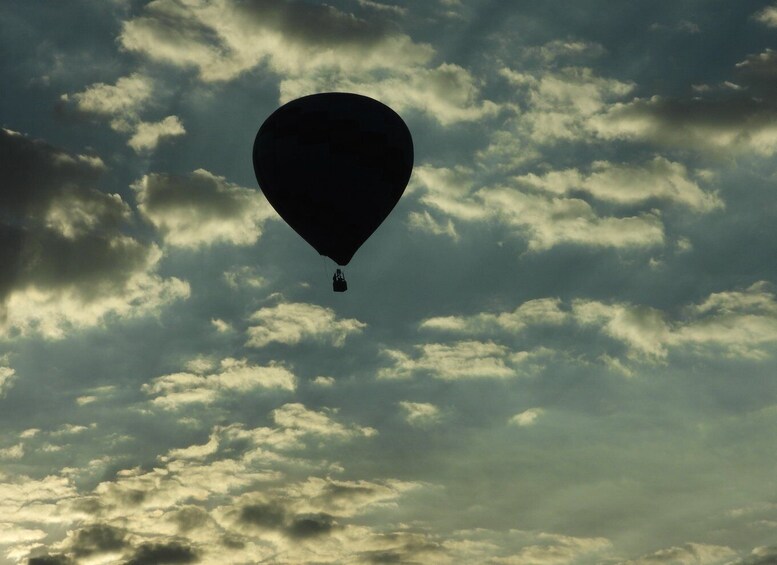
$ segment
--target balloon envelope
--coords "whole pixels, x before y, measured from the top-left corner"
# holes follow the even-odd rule
[[[354,254],[384,220],[399,200],[409,180],[413,165],[413,144],[409,130],[400,116],[387,106],[369,97],[350,93],[320,93],[293,100],[276,110],[261,126],[255,140],[253,151],[253,164],[258,183],[270,203],[284,220],[302,237],[322,255],[330,257],[339,265],[347,265]]]

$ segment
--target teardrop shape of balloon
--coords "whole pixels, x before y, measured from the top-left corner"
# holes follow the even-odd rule
[[[341,266],[347,265],[355,253],[380,225],[399,201],[411,176],[413,165],[413,144],[410,131],[400,116],[386,105],[366,96],[350,93],[331,92],[311,95],[294,100],[280,107],[267,118],[258,131],[253,148],[253,164],[258,183],[269,202],[287,224],[322,255],[328,256]]]

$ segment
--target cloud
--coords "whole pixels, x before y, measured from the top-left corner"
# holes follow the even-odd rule
[[[110,119],[110,126],[114,131],[129,134],[128,145],[138,153],[155,149],[161,139],[185,134],[183,125],[177,116],[171,115],[157,122],[145,122],[139,116],[147,106],[153,102],[154,84],[152,79],[139,73],[134,73],[128,76],[119,78],[114,86],[103,83],[96,83],[89,86],[83,91],[73,94],[63,94],[60,98],[63,103],[73,105],[78,112]]]
[[[213,2],[189,2],[184,5],[170,0],[160,0],[146,6],[141,15],[124,23],[119,39],[125,49],[140,53],[152,59],[182,67],[196,68],[203,81],[228,81],[263,63],[277,74],[299,76],[315,72],[344,70],[351,72],[401,67],[425,63],[434,53],[429,45],[415,43],[407,36],[396,32],[384,24],[360,19],[331,6],[315,5],[297,0],[255,0],[249,3],[232,0],[217,0]]]
[[[508,557],[492,559],[492,563],[502,565],[563,565],[572,564],[583,558],[587,558],[605,551],[611,549],[611,542],[605,538],[581,538],[552,534],[542,533],[537,536],[541,544],[525,546],[519,553]]]
[[[35,557],[31,557],[28,561],[27,565],[76,565],[73,560],[66,556],[61,554],[49,554]]]
[[[49,475],[41,479],[35,479],[22,475],[9,476],[4,474],[0,474],[0,514],[5,522],[11,520],[18,524],[48,524],[67,523],[73,518],[73,514],[59,504],[63,502],[75,499],[79,493],[69,478],[61,476]]]
[[[166,138],[178,136],[185,134],[185,130],[178,116],[170,115],[158,122],[140,122],[135,125],[133,134],[128,142],[129,146],[138,152],[147,151],[155,149],[161,140]]]
[[[266,279],[257,273],[257,268],[252,266],[241,266],[225,272],[223,276],[226,283],[229,287],[234,289],[243,288],[261,288],[267,284]]]
[[[646,248],[662,245],[664,241],[663,223],[655,210],[628,217],[599,216],[593,207],[583,200],[575,198],[548,198],[532,195],[507,187],[482,190],[478,195],[486,207],[503,223],[523,231],[528,238],[530,251],[543,251],[561,244],[571,244],[594,247],[631,248]]]
[[[745,558],[735,562],[735,565],[772,565],[777,558],[777,546],[761,546],[752,550],[751,554],[746,557]]]
[[[657,551],[634,560],[624,561],[619,565],[658,565],[662,564],[681,565],[714,565],[730,563],[738,554],[729,547],[692,543],[688,543],[680,547],[673,547]]]
[[[514,311],[496,314],[490,313],[482,313],[471,316],[457,316],[435,317],[423,320],[420,324],[421,329],[460,333],[472,335],[481,333],[508,332],[518,332],[531,325],[559,325],[567,321],[568,313],[560,309],[561,300],[555,298],[544,298],[527,301],[517,307]]]
[[[574,301],[573,306],[574,313],[579,323],[600,325],[606,334],[628,345],[632,354],[665,359],[669,348],[691,352],[707,352],[715,350],[728,357],[762,359],[770,355],[770,348],[777,340],[777,302],[767,283],[761,280],[742,291],[730,291],[712,294],[700,304],[687,306],[684,319],[670,321],[665,314],[655,309],[624,304],[605,304],[593,301]]]
[[[601,216],[591,204],[579,198],[553,197],[512,186],[489,186],[477,189],[471,171],[460,167],[455,169],[433,167],[421,165],[414,170],[413,191],[421,190],[420,203],[459,222],[497,222],[512,229],[518,234],[528,239],[529,249],[538,252],[563,244],[570,244],[594,247],[646,248],[664,244],[664,230],[659,211],[652,209],[627,217]]]
[[[532,357],[532,353],[523,351],[515,352],[504,346],[492,342],[470,341],[460,341],[452,344],[434,343],[423,344],[415,347],[419,355],[411,356],[399,350],[385,349],[382,354],[393,361],[393,366],[380,369],[377,376],[384,379],[403,379],[410,378],[417,374],[426,374],[442,380],[493,379],[511,378],[522,374],[521,367]]]
[[[171,0],[159,0],[146,6],[142,15],[124,23],[120,39],[124,48],[179,67],[197,69],[200,78],[207,82],[231,80],[262,64],[281,76],[280,103],[309,94],[325,91],[349,91],[377,98],[400,112],[411,108],[425,112],[443,125],[484,119],[497,113],[500,107],[492,101],[480,101],[480,84],[467,69],[455,64],[442,63],[433,68],[426,67],[435,52],[430,45],[417,43],[379,19],[364,20],[331,6],[320,6],[297,0],[255,0],[249,3],[227,0],[212,2],[192,2],[182,5]],[[360,5],[384,12],[402,13],[404,8],[360,0]]]
[[[624,343],[628,346],[632,356],[642,356],[656,358],[664,358],[667,354],[667,347],[671,330],[664,313],[649,307],[626,304],[608,304],[597,301],[590,301],[579,299],[572,302],[572,306],[574,318],[579,324],[595,326],[608,336]]]
[[[124,530],[111,526],[103,524],[94,524],[82,528],[72,533],[66,543],[69,551],[73,553],[75,557],[82,558],[97,554],[118,552],[127,546],[126,533]]]
[[[316,385],[322,387],[333,387],[336,382],[335,378],[327,376],[317,376],[312,382]]]
[[[430,403],[421,403],[406,401],[400,401],[399,405],[405,413],[405,420],[410,424],[416,426],[424,426],[437,423],[441,419],[441,414],[438,407]]]
[[[772,347],[777,341],[777,298],[768,282],[760,281],[742,290],[730,290],[711,294],[699,303],[686,305],[673,317],[661,310],[647,306],[615,301],[608,302],[579,298],[565,304],[557,298],[545,298],[528,301],[509,312],[484,312],[469,316],[445,316],[429,318],[421,322],[419,329],[470,337],[487,336],[498,339],[511,338],[518,332],[549,325],[589,327],[626,346],[628,357],[636,360],[657,361],[666,359],[670,351],[688,354],[717,354],[732,358],[764,359],[770,356]],[[414,359],[399,351],[386,350],[396,365],[382,376],[406,377],[417,371],[434,372],[436,363],[440,371],[449,369],[455,372],[456,345],[428,344],[420,347],[424,354]],[[508,372],[507,349],[488,341],[489,362]],[[631,371],[607,353],[603,353],[599,358],[614,369],[629,375]],[[463,351],[477,347],[483,348],[485,343],[469,341]],[[464,364],[470,355],[460,353]]]
[[[151,101],[153,92],[153,82],[150,78],[139,73],[134,73],[128,76],[119,78],[114,86],[103,83],[94,83],[81,92],[69,95],[65,94],[61,96],[61,100],[73,103],[78,110],[85,113],[96,114],[127,120],[135,120],[144,107]]]
[[[566,67],[556,71],[521,72],[505,67],[498,72],[526,99],[527,109],[519,116],[519,132],[539,144],[551,144],[561,141],[577,141],[590,139],[589,120],[609,107],[612,102],[622,98],[634,89],[634,84],[596,76],[591,68],[583,67]]]
[[[97,185],[105,167],[98,157],[71,154],[7,130],[0,132],[0,163],[5,189],[0,197],[0,243],[0,258],[4,266],[0,275],[0,334],[38,333],[50,338],[60,338],[73,328],[91,327],[102,323],[109,317],[135,317],[157,312],[165,305],[189,296],[189,285],[176,278],[163,279],[155,273],[162,254],[156,246],[138,240],[128,234],[132,217],[130,208],[119,195],[103,193]]]
[[[15,370],[9,367],[0,366],[0,398],[3,398],[12,386],[16,377]]]
[[[145,175],[131,186],[137,194],[138,208],[142,215],[156,227],[169,245],[186,248],[195,248],[218,243],[227,243],[235,245],[253,245],[261,236],[263,222],[276,216],[259,191],[239,186],[205,170],[199,169],[188,175],[178,175],[155,173]]]
[[[532,408],[513,416],[509,419],[509,423],[521,427],[529,427],[535,425],[537,420],[545,411],[541,408]]]
[[[16,460],[21,459],[24,455],[24,445],[20,443],[10,447],[0,449],[0,459],[11,460]]]
[[[530,60],[534,59],[546,66],[570,59],[579,59],[583,57],[590,58],[595,58],[604,54],[606,50],[601,44],[577,39],[556,39],[539,46],[525,47],[522,53],[524,57]]]
[[[46,532],[39,529],[30,529],[18,526],[14,524],[5,522],[0,522],[0,545],[17,544],[27,542],[32,542],[40,540],[47,536]]]
[[[690,177],[687,167],[681,163],[673,162],[657,155],[652,160],[640,165],[610,163],[606,161],[596,161],[592,163],[590,173],[586,174],[577,169],[571,169],[549,172],[542,175],[530,174],[514,177],[519,184],[557,195],[567,195],[574,191],[583,191],[600,200],[621,205],[630,205],[642,203],[652,199],[662,200],[685,206],[697,212],[707,212],[722,207],[723,203],[716,194],[705,192],[699,187],[698,182]]]
[[[765,156],[773,155],[777,149],[777,112],[767,103],[752,98],[736,97],[729,99],[672,99],[655,96],[648,99],[636,99],[632,102],[616,104],[590,122],[597,135],[607,140],[646,140],[662,145],[688,147],[692,149],[741,152],[753,152]]]
[[[408,11],[407,8],[400,6],[392,4],[388,4],[377,2],[370,0],[358,0],[358,4],[363,7],[369,8],[384,12],[391,12],[396,14],[402,16],[406,15]]]
[[[302,403],[288,403],[272,411],[271,416],[274,422],[278,425],[288,429],[296,430],[305,434],[327,437],[349,438],[361,436],[369,437],[378,433],[375,429],[367,427],[347,426],[333,421],[327,413],[307,409]]]
[[[178,542],[172,542],[168,543],[149,543],[143,544],[137,548],[131,557],[126,563],[126,565],[156,565],[161,563],[170,564],[181,564],[194,563],[199,560],[198,552],[193,548]]]
[[[366,95],[381,101],[400,113],[410,109],[415,109],[424,112],[444,126],[462,122],[472,122],[495,116],[501,109],[499,105],[489,100],[480,101],[481,91],[479,81],[466,69],[458,65],[444,63],[435,68],[415,67],[395,72],[387,78],[377,78],[369,75],[353,77],[333,76],[305,76],[281,80],[281,103],[306,95],[324,91],[343,91]]]
[[[698,24],[687,20],[681,20],[675,23],[669,24],[654,23],[650,25],[649,30],[652,31],[668,31],[692,34],[697,34],[701,32],[701,29]]]
[[[777,7],[773,6],[767,6],[755,14],[754,13],[754,18],[758,21],[764,24],[768,27],[777,27]]]
[[[153,404],[170,409],[176,409],[192,403],[212,404],[228,393],[243,393],[258,389],[278,389],[293,392],[296,388],[296,377],[291,371],[280,365],[259,366],[250,364],[244,359],[227,358],[221,360],[218,371],[208,374],[199,374],[183,372],[161,376],[142,386],[142,390],[148,395],[153,397]]]
[[[248,337],[247,346],[260,348],[272,343],[279,343],[293,345],[306,340],[314,340],[328,342],[337,347],[342,346],[349,335],[361,332],[367,325],[355,319],[338,319],[333,309],[305,303],[283,303],[273,307],[260,308],[250,317],[250,321],[259,324],[247,328]]]

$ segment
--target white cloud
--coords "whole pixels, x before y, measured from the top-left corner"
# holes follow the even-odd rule
[[[412,108],[425,112],[444,125],[465,121],[474,121],[495,115],[499,108],[494,102],[480,100],[480,84],[467,69],[454,64],[442,63],[432,69],[426,66],[435,53],[430,45],[413,42],[410,37],[377,20],[363,20],[331,6],[315,5],[296,0],[258,1],[248,4],[232,0],[199,1],[182,4],[169,0],[158,0],[146,6],[142,15],[124,23],[120,41],[126,49],[141,53],[152,59],[185,68],[196,68],[203,81],[228,81],[262,64],[283,77],[280,87],[280,102],[323,91],[348,91],[375,97],[400,112]],[[404,8],[361,0],[360,5],[374,9],[402,13]]]
[[[161,253],[155,248],[153,253],[148,255],[146,263],[127,280],[117,294],[86,296],[78,289],[68,288],[49,290],[30,288],[13,292],[6,301],[7,315],[4,326],[6,333],[16,331],[24,335],[37,333],[49,339],[62,339],[72,330],[97,326],[114,317],[132,318],[158,314],[163,307],[171,303],[189,297],[190,289],[188,283],[175,278],[164,279],[152,273],[161,257]],[[116,239],[117,246],[140,247],[138,243],[128,238]]]
[[[672,565],[722,565],[726,563],[732,563],[737,556],[737,552],[728,547],[694,543],[688,543],[680,547],[673,547],[660,550],[634,560],[624,561],[618,565],[659,565],[663,564]]]
[[[234,289],[243,288],[262,288],[267,282],[265,278],[258,274],[256,267],[250,266],[240,266],[225,272],[223,276],[225,281],[228,286]]]
[[[580,299],[572,302],[573,314],[577,322],[583,325],[593,325],[599,327],[603,333],[626,344],[629,348],[631,353],[636,356],[640,355],[658,359],[666,357],[670,331],[670,327],[663,312],[648,307],[625,304],[607,304],[596,301],[588,301]]]
[[[764,24],[768,27],[777,27],[777,7],[773,6],[767,6],[755,14],[754,16],[756,20]]]
[[[686,306],[674,317],[663,311],[652,307],[621,302],[607,302],[578,298],[565,305],[557,298],[534,299],[520,305],[511,312],[483,312],[468,316],[445,316],[428,318],[420,323],[419,329],[463,336],[488,336],[493,339],[514,338],[518,332],[526,332],[546,325],[588,327],[624,345],[627,357],[632,360],[653,362],[666,360],[670,352],[707,355],[714,353],[733,358],[763,359],[769,357],[777,340],[777,299],[769,283],[761,281],[745,289],[713,293],[699,303]],[[492,373],[509,375],[515,365],[509,361],[509,350],[493,342],[470,342],[454,344],[428,344],[418,347],[420,355],[413,357],[401,351],[383,350],[394,362],[394,367],[381,369],[380,376],[387,378],[406,378],[417,372],[440,373],[449,372],[452,379],[468,370],[467,365],[474,362],[476,373],[490,366]],[[595,357],[611,369],[626,376],[634,376],[632,369],[609,353],[603,352]],[[543,351],[537,350],[522,356],[541,355]],[[478,349],[488,353],[477,355]]]
[[[142,15],[124,23],[120,38],[123,47],[158,61],[197,69],[201,78],[206,81],[230,80],[262,63],[281,75],[300,76],[316,72],[345,70],[350,72],[411,66],[426,62],[434,52],[430,46],[413,42],[408,36],[391,31],[388,27],[362,20],[330,6],[319,6],[296,1],[259,1],[248,4],[233,0],[195,1],[182,4],[169,0],[159,0],[145,7]]]
[[[321,412],[308,409],[300,403],[288,403],[271,412],[272,419],[277,425],[304,433],[320,436],[329,436],[341,438],[349,438],[361,436],[369,437],[375,435],[377,431],[369,427],[347,426],[334,421],[327,412]]]
[[[610,103],[623,97],[632,91],[635,85],[616,80],[596,76],[590,68],[582,67],[567,67],[557,71],[544,71],[536,73],[523,73],[507,68],[500,69],[500,73],[512,85],[524,93],[527,100],[528,109],[520,115],[519,126],[521,131],[536,143],[548,144],[563,140],[578,140],[590,138],[590,129],[588,122],[591,118],[608,107]]]
[[[217,372],[209,374],[202,374],[182,372],[161,376],[142,386],[142,391],[153,397],[153,403],[164,408],[176,409],[191,403],[210,404],[215,402],[224,394],[230,392],[246,392],[260,388],[292,391],[296,390],[296,377],[291,371],[280,365],[259,366],[249,364],[245,359],[241,360],[226,358],[221,361]]]
[[[444,63],[433,69],[418,67],[396,72],[391,77],[380,79],[367,75],[356,78],[337,76],[302,77],[285,79],[281,82],[281,103],[309,94],[325,91],[339,91],[352,92],[378,99],[400,113],[409,109],[415,109],[426,113],[444,126],[460,122],[475,121],[495,115],[501,107],[490,100],[480,101],[480,85],[468,70],[453,64]]]
[[[584,559],[611,549],[612,543],[605,538],[582,538],[552,534],[542,533],[537,536],[541,544],[531,545],[525,547],[517,554],[504,558],[497,558],[492,561],[495,565],[570,565]]]
[[[600,56],[605,53],[605,49],[601,44],[580,40],[571,39],[561,40],[560,39],[548,42],[540,46],[528,47],[523,50],[523,56],[532,59],[538,59],[542,64],[549,65],[563,59],[579,59],[584,57],[593,58]]]
[[[0,398],[3,398],[7,392],[12,386],[15,379],[15,370],[9,367],[4,366],[0,366]]]
[[[0,459],[9,459],[14,460],[21,459],[24,455],[24,445],[20,443],[10,447],[0,449]]]
[[[336,382],[335,378],[327,376],[318,376],[313,380],[313,384],[323,387],[329,387],[333,386]]]
[[[228,243],[236,245],[250,245],[255,243],[261,235],[263,222],[276,215],[259,191],[239,186],[205,170],[199,169],[186,176],[156,173],[145,175],[132,186],[137,195],[138,209],[162,234],[167,244],[178,247],[195,248],[216,243]]]
[[[579,198],[551,197],[506,186],[492,186],[476,189],[471,171],[460,167],[455,169],[439,168],[421,165],[414,170],[413,191],[423,190],[420,199],[423,204],[458,221],[467,222],[499,222],[528,238],[531,251],[543,251],[560,244],[571,244],[597,247],[642,248],[664,244],[663,224],[656,209],[628,217],[600,216],[592,205]]]
[[[250,347],[263,347],[271,343],[296,344],[306,340],[326,341],[337,347],[342,346],[349,335],[361,332],[367,325],[355,319],[338,319],[333,309],[305,303],[281,303],[276,306],[261,308],[250,317],[250,321],[259,324],[247,328],[248,340],[246,345]]]
[[[599,325],[604,333],[626,344],[633,355],[662,359],[666,357],[670,348],[687,352],[704,352],[716,349],[725,356],[759,359],[769,356],[772,345],[777,342],[777,301],[767,282],[761,281],[742,291],[730,291],[712,294],[700,304],[690,306],[685,309],[686,315],[679,320],[670,320],[663,312],[650,308],[625,304],[605,304],[600,302],[579,300],[572,303],[574,314],[579,323]]]
[[[137,152],[154,150],[162,138],[184,135],[185,130],[178,116],[169,116],[157,122],[143,121],[140,116],[144,109],[153,101],[154,83],[152,79],[139,73],[134,73],[128,76],[119,78],[115,85],[96,83],[89,86],[82,92],[62,95],[61,100],[66,103],[72,103],[79,112],[109,118],[111,128],[118,132],[129,134],[128,145]]]
[[[440,409],[436,406],[430,403],[422,403],[406,401],[400,401],[399,405],[405,413],[405,420],[410,424],[416,426],[424,426],[437,423],[441,417]]]
[[[751,152],[764,156],[773,155],[777,150],[777,113],[760,99],[750,98],[677,100],[654,96],[648,99],[640,98],[624,103],[616,103],[600,114],[591,118],[590,127],[595,134],[606,140],[644,140],[667,146],[687,147],[696,150],[734,153]]]
[[[418,483],[408,482],[390,479],[378,482],[362,480],[358,481],[336,480],[329,478],[310,477],[306,481],[290,485],[283,489],[283,493],[286,497],[291,498],[290,505],[297,513],[318,513],[322,512],[344,517],[348,517],[365,513],[372,507],[378,505],[384,505],[388,502],[396,500],[404,493],[420,487]]]
[[[529,427],[535,425],[537,420],[544,412],[544,410],[540,408],[531,408],[513,416],[509,419],[509,423],[521,427]]]
[[[88,430],[88,429],[96,427],[96,424],[93,424],[88,427],[87,426],[72,424],[63,424],[58,429],[49,433],[53,437],[58,437],[70,435],[80,434]]]
[[[71,330],[97,326],[110,317],[116,316],[124,318],[139,317],[158,313],[163,306],[189,296],[189,284],[174,278],[164,279],[148,273],[158,262],[160,255],[150,255],[146,270],[134,274],[125,284],[123,295],[109,295],[101,297],[86,297],[74,289],[64,289],[57,291],[46,291],[33,288],[13,292],[6,301],[8,314],[5,321],[6,332],[14,330],[24,335],[36,333],[50,339],[61,339]]]
[[[140,122],[134,125],[133,133],[128,142],[128,145],[138,152],[147,151],[155,149],[161,140],[166,138],[178,136],[185,134],[185,128],[177,116],[171,115],[157,122]]]
[[[89,86],[84,91],[70,95],[62,95],[61,99],[66,102],[72,101],[78,110],[88,113],[119,117],[125,120],[136,120],[138,115],[151,99],[153,92],[153,83],[150,78],[138,73],[134,73],[128,76],[119,78],[114,86],[103,83],[96,83]]]
[[[81,515],[83,513],[68,509],[59,503],[75,499],[79,494],[69,478],[51,475],[40,479],[35,479],[22,475],[10,476],[0,473],[0,514],[6,522],[10,521],[17,524],[49,524],[66,523],[71,520],[74,515]]]
[[[36,541],[40,540],[46,537],[48,535],[43,531],[38,529],[32,530],[9,523],[0,522],[0,545],[13,544]]]
[[[531,173],[514,178],[519,184],[542,190],[557,195],[566,195],[575,190],[582,190],[601,200],[621,204],[635,204],[642,203],[650,199],[658,199],[676,203],[700,212],[707,212],[723,206],[722,201],[714,194],[703,191],[684,165],[656,155],[652,160],[640,165],[618,164],[602,161],[595,161],[591,166],[591,172],[586,174],[576,169],[561,170],[538,175]]]
[[[459,240],[459,235],[452,220],[448,217],[447,222],[438,220],[433,217],[427,209],[421,212],[411,212],[408,217],[408,222],[411,229],[431,233],[435,235],[446,235],[455,240]]]
[[[520,366],[530,359],[532,354],[524,351],[515,352],[504,346],[492,342],[470,341],[462,341],[451,344],[433,343],[419,345],[415,348],[418,352],[417,356],[413,357],[401,351],[386,349],[382,353],[393,361],[393,366],[381,369],[378,373],[378,378],[393,379],[408,379],[416,374],[428,374],[441,380],[458,380],[492,378],[498,379],[515,377],[521,374]]]
[[[497,313],[481,313],[471,316],[457,316],[435,317],[423,320],[420,324],[420,328],[425,329],[469,334],[484,333],[499,331],[518,332],[531,325],[560,325],[566,321],[568,313],[560,309],[560,299],[554,298],[544,298],[526,301],[511,312]]]
[[[407,14],[407,8],[398,5],[381,3],[370,0],[357,0],[360,6],[369,8],[385,12],[392,12],[398,15],[403,16]]]
[[[211,323],[218,333],[227,333],[233,331],[234,328],[227,322],[221,319],[211,319]]]
[[[571,244],[595,247],[632,248],[643,248],[656,246],[664,244],[664,230],[658,211],[651,211],[628,217],[600,216],[590,204],[578,198],[550,198],[529,194],[508,187],[499,187],[481,190],[477,195],[491,214],[505,224],[524,231],[529,240],[529,250],[542,251],[561,244]]]

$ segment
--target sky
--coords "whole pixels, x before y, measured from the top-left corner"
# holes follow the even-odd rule
[[[0,565],[219,564],[764,565],[777,563],[777,199],[777,4],[761,0],[509,0],[152,0],[72,0],[68,3],[4,0],[0,5],[0,537]],[[349,292],[331,292],[332,261],[319,255],[277,216],[258,189],[251,162],[252,142],[261,123],[280,105],[303,95],[331,91],[356,92],[382,101],[401,115],[413,135],[416,165],[402,200],[346,268]]]

